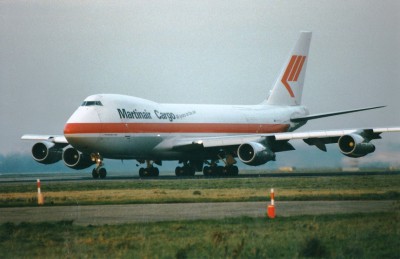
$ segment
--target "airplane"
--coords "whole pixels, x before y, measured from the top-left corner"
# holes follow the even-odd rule
[[[256,105],[216,105],[194,104],[164,104],[131,96],[114,94],[97,94],[87,97],[65,124],[64,135],[23,135],[21,139],[38,141],[32,146],[32,156],[38,163],[51,164],[63,160],[66,166],[79,170],[96,165],[92,172],[92,178],[105,178],[107,174],[103,159],[135,160],[144,165],[139,171],[140,177],[159,177],[159,170],[155,165],[162,165],[162,161],[177,160],[182,166],[177,166],[175,172],[177,176],[191,176],[201,171],[205,176],[224,175],[238,175],[237,159],[247,165],[258,166],[275,160],[277,152],[295,150],[289,141],[299,139],[326,152],[326,144],[337,143],[342,155],[355,158],[362,157],[375,151],[375,147],[370,141],[381,138],[381,132],[399,132],[400,128],[378,128],[293,132],[311,120],[350,113],[381,108],[385,106],[379,106],[311,115],[306,107],[301,104],[303,88],[312,33],[303,31],[291,51],[271,91],[261,103]],[[217,165],[221,160],[225,166]]]

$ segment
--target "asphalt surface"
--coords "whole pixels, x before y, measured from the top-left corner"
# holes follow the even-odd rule
[[[181,221],[205,219],[218,219],[247,216],[250,217],[266,217],[267,202],[226,202],[224,203],[186,203],[164,204],[144,204],[120,205],[67,206],[0,208],[0,223],[11,222],[15,223],[28,222],[45,222],[54,221],[71,220],[78,225],[92,225],[115,224],[147,222],[176,221]],[[399,202],[386,200],[384,201],[284,201],[276,203],[276,213],[277,217],[283,217],[299,215],[315,215],[332,214],[355,213],[366,213],[392,211],[399,207]]]
[[[323,172],[292,172],[270,173],[266,172],[260,173],[244,173],[237,176],[220,176],[206,177],[199,173],[197,175],[188,177],[177,177],[174,175],[161,175],[158,177],[152,177],[140,178],[139,176],[135,175],[113,173],[109,173],[105,179],[98,179],[94,180],[89,173],[67,173],[27,174],[8,174],[0,175],[0,184],[5,183],[24,183],[35,182],[39,177],[42,181],[53,182],[78,181],[115,181],[138,180],[170,180],[193,179],[210,179],[233,178],[260,178],[283,177],[324,177],[347,176],[385,175],[396,175],[400,174],[400,171],[352,171],[348,172],[336,171],[329,172],[328,170]]]

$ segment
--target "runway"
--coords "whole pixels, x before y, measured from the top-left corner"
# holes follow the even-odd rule
[[[185,203],[163,204],[146,204],[112,205],[76,206],[30,207],[6,208],[0,208],[0,223],[11,222],[15,223],[28,222],[45,222],[53,221],[71,220],[78,225],[92,225],[115,224],[170,221],[185,221],[205,219],[218,219],[247,216],[250,217],[265,217],[267,202],[224,202],[222,203]],[[381,212],[398,210],[399,203],[395,201],[386,200],[382,201],[284,201],[276,203],[276,213],[277,217],[284,217],[300,215],[319,215],[328,214],[361,213]]]
[[[150,177],[142,178],[136,175],[123,174],[119,173],[111,173],[104,179],[98,179],[94,180],[88,173],[57,173],[35,174],[8,174],[0,175],[0,184],[5,183],[26,183],[35,182],[39,177],[42,181],[53,182],[78,181],[123,181],[130,180],[134,181],[151,180],[170,180],[193,179],[214,179],[235,178],[239,179],[252,178],[262,178],[285,177],[326,177],[349,176],[386,175],[396,175],[400,174],[400,171],[356,171],[352,172],[336,171],[326,171],[322,172],[275,172],[271,173],[267,172],[255,173],[244,173],[237,176],[220,176],[206,177],[200,174],[194,176],[178,177],[172,174],[161,175],[158,177]]]

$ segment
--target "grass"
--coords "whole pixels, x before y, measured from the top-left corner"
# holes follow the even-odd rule
[[[360,214],[284,217],[272,220],[264,218],[239,218],[218,220],[181,221],[167,222],[90,226],[78,226],[69,221],[38,223],[7,223],[0,225],[0,258],[7,258],[185,258],[270,258],[284,257],[294,258],[317,257],[356,258],[400,258],[400,212],[397,206],[393,212]],[[293,200],[400,199],[400,175],[314,177],[285,177],[236,179],[186,179],[170,181],[161,180],[125,181],[42,182],[42,191],[46,198],[46,206],[77,204],[118,204],[130,203],[248,201],[269,200],[269,188],[275,188],[275,200]],[[36,182],[32,183],[2,183],[0,190],[0,206],[36,206]]]
[[[184,202],[215,202],[238,201],[264,201],[269,199],[270,188],[275,188],[275,200],[368,200],[391,199],[396,200],[400,199],[400,174],[394,175],[356,176],[316,177],[285,177],[236,179],[186,179],[170,181],[162,180],[103,181],[51,182],[42,181],[42,191],[45,195],[46,205],[65,205],[78,204],[82,205],[95,204],[159,203]],[[36,183],[29,183],[18,184],[10,183],[1,185],[0,194],[0,207],[21,206],[32,206],[37,204]]]
[[[170,222],[139,224],[129,224],[109,226],[77,226],[69,222],[43,223],[34,224],[28,223],[22,223],[18,225],[8,223],[0,225],[0,253],[3,258],[77,258],[132,258],[272,258],[283,257],[287,258],[318,257],[359,258],[398,258],[400,251],[400,215],[399,211],[387,213],[315,216],[303,216],[283,218],[277,218],[273,220],[258,218],[244,218],[217,220],[209,220],[182,222]]]

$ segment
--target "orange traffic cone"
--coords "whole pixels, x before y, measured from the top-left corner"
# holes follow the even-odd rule
[[[270,192],[271,199],[271,203],[272,204],[268,205],[267,209],[267,213],[268,217],[272,219],[275,218],[276,214],[275,214],[274,197],[274,189],[271,189],[271,194]]]

